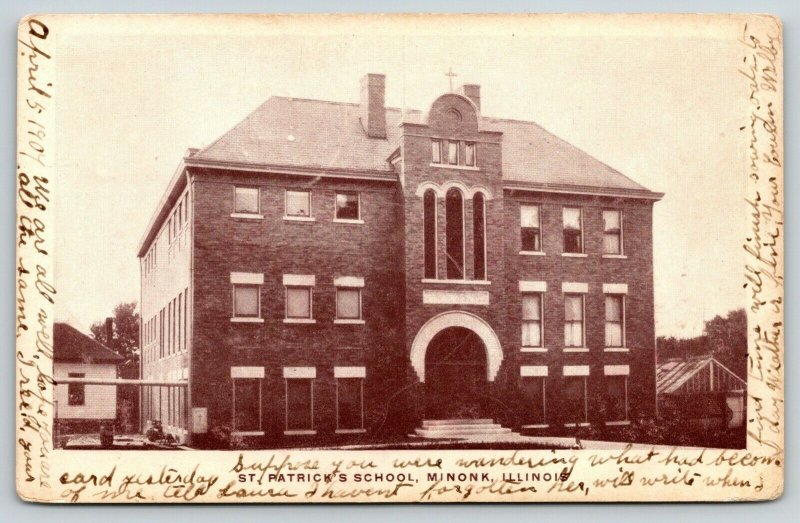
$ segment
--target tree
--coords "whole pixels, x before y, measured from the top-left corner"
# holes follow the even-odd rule
[[[90,329],[94,338],[124,358],[126,362],[135,362],[138,367],[139,347],[139,315],[136,311],[137,302],[119,303],[113,310],[113,325],[112,340],[107,339],[105,321],[95,322]]]
[[[705,334],[708,339],[709,352],[724,365],[743,379],[747,371],[747,317],[744,309],[731,310],[726,316],[718,316],[706,322],[705,329]]]
[[[119,377],[129,379],[139,379],[139,357],[140,351],[139,328],[140,315],[136,312],[137,302],[119,303],[113,310],[113,327],[111,339],[107,339],[107,334],[105,321],[96,322],[89,328],[94,338],[124,358],[118,369]],[[125,432],[132,432],[138,425],[139,396],[137,386],[126,385],[117,387],[117,427]]]

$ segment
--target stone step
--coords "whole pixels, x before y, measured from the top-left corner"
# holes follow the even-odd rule
[[[483,428],[484,429],[489,429],[502,428],[501,424],[493,423],[485,423],[483,424],[447,424],[422,426],[420,428],[428,430],[440,430],[444,431],[451,430],[470,430]]]
[[[443,425],[464,425],[487,424],[493,424],[493,419],[470,419],[466,418],[464,419],[445,419],[423,420],[423,427],[431,427]]]
[[[420,428],[415,429],[415,433],[420,437],[432,439],[462,439],[486,436],[503,435],[511,434],[512,430],[508,428],[498,427],[487,428],[481,427],[467,428],[443,430]]]

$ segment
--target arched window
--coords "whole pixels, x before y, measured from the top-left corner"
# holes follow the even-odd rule
[[[451,188],[446,194],[445,200],[446,236],[447,279],[465,279],[464,262],[464,220],[463,197],[459,189]]]
[[[424,254],[424,278],[437,279],[436,229],[437,227],[436,220],[437,211],[436,208],[436,195],[434,190],[430,189],[424,193],[423,202],[424,209],[423,214]]]
[[[474,254],[473,258],[474,262],[474,280],[484,280],[487,278],[486,273],[486,258],[485,205],[485,199],[483,194],[478,191],[473,198],[473,236]]]

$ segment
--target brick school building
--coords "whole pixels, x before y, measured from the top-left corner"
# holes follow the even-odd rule
[[[417,431],[422,436],[437,436],[432,427],[443,426],[493,420],[492,428],[533,433],[569,433],[589,424],[614,427],[654,414],[656,402],[652,227],[652,205],[662,197],[529,121],[492,118],[481,113],[481,87],[471,84],[441,95],[423,112],[385,107],[385,76],[370,73],[361,80],[359,104],[273,96],[231,130],[202,150],[190,149],[174,173],[140,243],[142,343],[141,379],[173,382],[181,386],[143,388],[142,419],[157,419],[187,442],[212,445],[220,433],[237,435],[254,446],[353,443]]]

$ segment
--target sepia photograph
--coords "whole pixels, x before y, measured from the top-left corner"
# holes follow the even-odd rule
[[[467,485],[478,501],[557,501],[580,489],[582,500],[650,500],[706,498],[691,482],[703,482],[715,498],[767,498],[782,481],[783,350],[782,39],[780,20],[764,16],[446,16],[41,16],[20,21],[17,314],[19,391],[36,368],[39,405],[21,391],[17,429],[44,431],[29,409],[47,420],[48,458],[62,461],[50,498],[77,501],[169,501],[168,491],[145,489],[166,482],[160,460],[220,459],[220,483],[178,501],[298,501],[287,493],[336,483],[371,482],[393,486],[395,494],[321,495],[317,501],[449,501]],[[131,480],[118,484],[123,463],[161,476],[134,495]],[[309,471],[290,460],[340,454],[348,459]],[[464,455],[527,469],[471,468]],[[18,484],[33,466],[25,445],[18,452]],[[118,463],[113,472],[80,470],[87,459],[98,465]],[[635,485],[626,492],[603,493],[606,484]],[[593,476],[605,462],[617,478]],[[626,472],[616,465],[649,467],[653,472]],[[91,498],[81,490],[105,485],[104,493]],[[392,465],[364,466],[367,456]],[[299,470],[309,478],[283,477]]]

